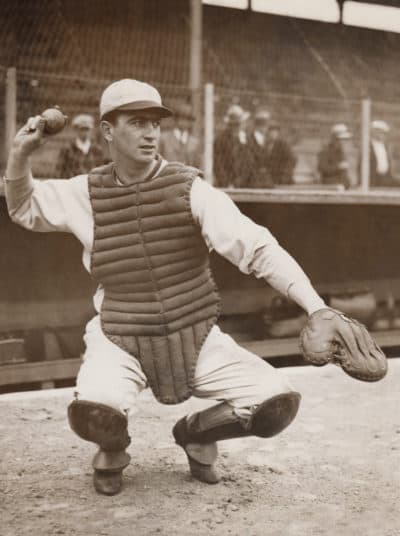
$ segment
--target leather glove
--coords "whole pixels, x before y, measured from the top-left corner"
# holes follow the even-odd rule
[[[340,312],[333,309],[320,309],[312,314],[300,335],[300,347],[306,361],[313,365],[320,366],[330,363],[338,364],[348,375],[359,380],[366,381],[378,381],[386,375],[387,369],[387,358],[372,338],[365,327],[355,320],[346,316]]]

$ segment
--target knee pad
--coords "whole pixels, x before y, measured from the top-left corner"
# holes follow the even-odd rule
[[[68,406],[68,418],[71,429],[80,437],[87,441],[93,442],[100,446],[104,451],[119,451],[125,449],[130,443],[130,438],[127,429],[128,422],[125,415],[106,405],[89,401],[81,400],[75,400]]]
[[[249,425],[249,432],[253,435],[266,438],[271,437],[278,434],[286,428],[294,419],[298,411],[301,395],[296,392],[289,392],[274,396],[259,405],[256,409],[251,418]]]

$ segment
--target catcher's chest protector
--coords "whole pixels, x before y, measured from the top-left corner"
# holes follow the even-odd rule
[[[167,404],[177,403],[190,397],[197,358],[203,343],[220,312],[220,299],[209,268],[208,251],[200,232],[192,217],[190,202],[190,189],[198,170],[179,164],[168,164],[157,177],[127,186],[121,186],[116,182],[114,164],[94,169],[89,175],[89,190],[95,226],[91,265],[91,274],[104,287],[105,295],[100,315],[103,331],[109,339],[139,360],[157,400]]]

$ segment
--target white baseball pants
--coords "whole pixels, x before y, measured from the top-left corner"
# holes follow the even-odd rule
[[[242,407],[246,415],[246,408],[259,404],[271,397],[293,390],[283,373],[277,370],[257,356],[241,347],[228,335],[223,333],[218,326],[214,326],[205,341],[199,355],[195,373],[193,396],[205,399],[212,399],[229,403],[239,415]],[[87,324],[84,340],[87,347],[77,379],[76,398],[105,404],[129,415],[135,413],[137,396],[148,386],[145,376],[138,360],[127,353],[108,339],[102,331],[99,314]]]

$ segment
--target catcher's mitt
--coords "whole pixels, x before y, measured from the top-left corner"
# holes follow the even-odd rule
[[[333,309],[321,309],[312,314],[309,318],[307,324],[303,329],[300,335],[300,346],[305,360],[314,365],[321,366],[330,362],[341,366],[346,373],[357,379],[365,381],[377,381],[383,378],[387,371],[387,361],[385,355],[372,338],[365,327],[358,322]]]

